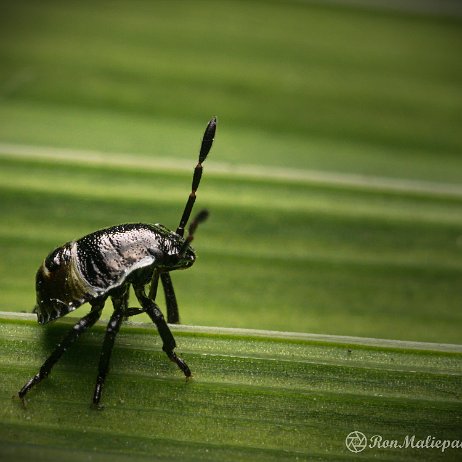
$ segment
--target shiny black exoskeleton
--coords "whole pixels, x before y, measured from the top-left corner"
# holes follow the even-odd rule
[[[205,220],[208,214],[206,210],[201,211],[190,224],[187,238],[183,237],[195,200],[202,173],[202,164],[211,149],[216,129],[216,118],[212,118],[205,131],[197,164],[194,171],[191,191],[178,227],[174,232],[159,224],[124,224],[97,231],[74,241],[69,242],[51,252],[45,259],[37,272],[36,279],[37,303],[34,310],[41,325],[63,316],[87,302],[91,304],[91,311],[78,322],[44,363],[37,374],[28,381],[18,393],[22,401],[31,388],[48,376],[52,368],[66,350],[80,335],[100,318],[106,300],[110,297],[113,303],[114,311],[108,324],[101,354],[93,400],[94,406],[99,404],[115,338],[124,319],[143,312],[147,313],[157,327],[163,343],[163,349],[169,358],[177,364],[187,378],[192,374],[185,362],[173,351],[176,346],[174,338],[156,302],[157,286],[160,279],[164,289],[167,308],[167,320],[171,323],[179,323],[178,306],[169,272],[178,269],[187,269],[194,263],[196,256],[191,244],[198,224]],[[142,308],[129,308],[129,287],[132,286]],[[150,288],[148,295],[144,290],[149,284]]]

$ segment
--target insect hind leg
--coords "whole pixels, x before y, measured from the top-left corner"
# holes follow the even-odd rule
[[[18,393],[19,398],[24,402],[24,398],[31,388],[39,383],[49,375],[53,367],[63,354],[79,337],[83,333],[89,328],[93,326],[100,317],[104,304],[104,300],[97,303],[92,304],[92,310],[77,322],[42,365],[38,373],[27,382]]]

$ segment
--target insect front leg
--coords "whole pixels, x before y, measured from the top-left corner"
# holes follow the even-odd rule
[[[44,363],[37,374],[28,381],[18,393],[19,398],[24,402],[25,395],[27,394],[32,387],[39,383],[50,374],[51,370],[56,363],[67,349],[79,338],[79,336],[89,328],[94,325],[101,315],[105,300],[92,303],[92,310],[85,316],[77,322],[62,341],[51,354]]]
[[[169,272],[163,272],[159,274],[159,271],[155,270],[154,271],[151,282],[149,293],[149,299],[155,301],[157,296],[158,282],[160,277],[163,286],[166,303],[167,311],[167,322],[176,324],[180,322],[179,315],[178,306],[171,278]]]
[[[165,272],[160,275],[164,291],[167,309],[167,321],[170,323],[176,324],[180,322],[178,306],[171,278],[169,272]]]
[[[175,340],[170,330],[158,305],[152,300],[147,297],[142,286],[134,286],[136,296],[143,308],[149,316],[156,326],[163,342],[163,350],[167,355],[171,361],[175,362],[187,378],[191,376],[191,371],[185,362],[179,357],[173,351],[176,346]]]

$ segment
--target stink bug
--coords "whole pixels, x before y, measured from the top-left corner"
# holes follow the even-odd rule
[[[164,289],[167,309],[167,319],[169,323],[179,323],[178,305],[169,272],[178,269],[190,268],[196,259],[195,252],[191,245],[197,225],[207,218],[208,212],[203,209],[190,223],[188,237],[183,237],[194,204],[202,173],[202,166],[212,146],[216,129],[216,118],[212,118],[208,124],[203,137],[198,162],[194,170],[191,190],[178,227],[174,232],[159,224],[124,224],[97,231],[74,241],[69,242],[51,252],[45,259],[37,272],[36,279],[37,304],[34,309],[40,324],[45,324],[63,316],[87,302],[92,306],[90,312],[76,323],[72,329],[46,360],[37,374],[26,383],[18,394],[22,402],[30,389],[48,376],[52,368],[62,355],[78,338],[82,333],[95,324],[100,317],[107,298],[111,298],[114,310],[107,327],[101,353],[93,399],[93,404],[98,407],[115,339],[123,319],[145,312],[155,324],[163,343],[163,350],[171,361],[175,362],[187,378],[191,376],[190,368],[174,351],[176,344],[173,336],[156,301],[157,286],[160,279]],[[142,308],[128,307],[130,285],[131,285]],[[145,290],[150,283],[150,289],[147,296]]]

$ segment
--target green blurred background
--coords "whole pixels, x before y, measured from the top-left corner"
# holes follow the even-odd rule
[[[159,222],[176,229],[190,186],[190,180],[205,124],[213,114],[220,118],[216,142],[206,165],[197,206],[210,208],[211,218],[199,231],[195,243],[200,258],[193,269],[172,274],[184,323],[457,343],[462,343],[462,130],[462,16],[438,12],[438,2],[426,2],[431,10],[407,9],[404,1],[397,10],[342,2],[268,1],[165,1],[31,2],[20,1],[0,3],[0,311],[30,311],[34,304],[34,274],[44,256],[56,246],[102,227],[125,222]]]

